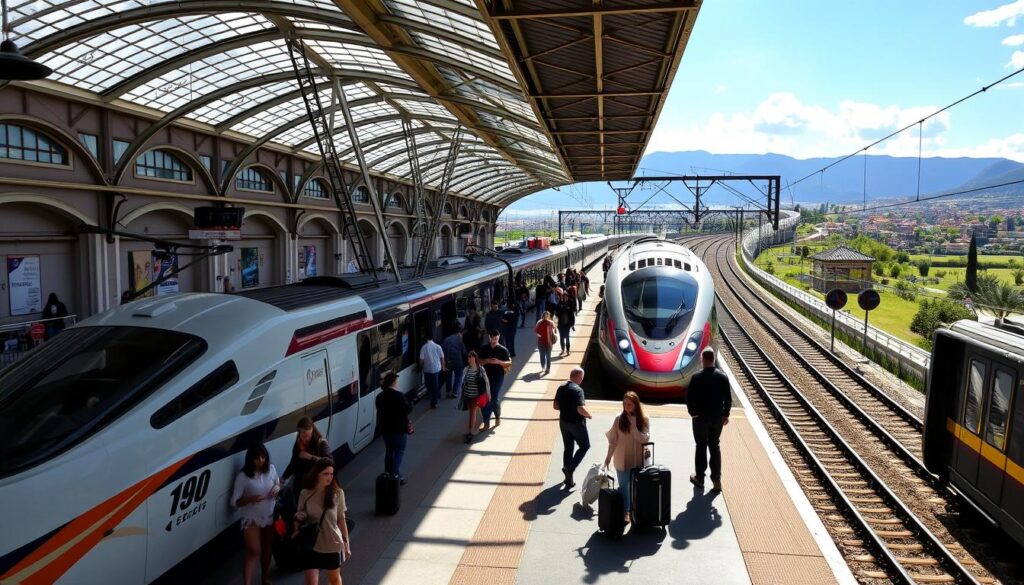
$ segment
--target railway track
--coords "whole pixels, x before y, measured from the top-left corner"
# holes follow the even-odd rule
[[[900,407],[894,409],[861,382],[827,356],[815,355],[827,351],[812,339],[795,331],[782,315],[764,302],[753,303],[743,278],[730,266],[733,249],[731,238],[688,241],[693,249],[713,253],[706,261],[710,269],[719,273],[719,320],[724,340],[743,375],[738,378],[752,396],[760,396],[762,415],[770,414],[789,438],[793,452],[808,470],[799,474],[812,501],[846,555],[848,562],[862,580],[913,583],[995,583],[994,579],[939,527],[940,538],[916,513],[923,510],[933,526],[937,508],[945,508],[949,494],[938,494],[928,485],[933,479],[920,464],[920,431],[914,427],[915,418]],[[892,418],[905,427],[881,426],[874,421],[878,417]],[[758,312],[768,312],[775,318],[759,318]],[[792,339],[801,339],[805,344],[799,349]],[[895,491],[880,476],[895,484]]]

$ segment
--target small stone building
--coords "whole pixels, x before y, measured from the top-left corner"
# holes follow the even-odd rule
[[[825,293],[833,289],[838,288],[850,293],[856,293],[861,290],[870,288],[872,269],[874,259],[846,246],[840,246],[813,255],[812,288],[817,291]]]

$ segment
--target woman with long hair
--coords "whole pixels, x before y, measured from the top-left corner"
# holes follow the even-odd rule
[[[281,477],[286,480],[294,474],[297,482],[301,482],[316,459],[331,455],[328,443],[316,427],[310,417],[306,416],[300,419],[297,424],[297,433],[292,452],[292,458]]]
[[[489,383],[484,369],[479,363],[479,359],[476,351],[469,351],[467,358],[467,365],[463,372],[461,393],[464,406],[468,413],[468,423],[467,432],[464,436],[464,442],[467,444],[471,443],[476,432],[477,424],[477,414],[480,410],[480,396],[485,395],[490,399]]]
[[[643,465],[645,456],[643,444],[650,440],[650,422],[644,411],[638,395],[630,390],[623,395],[623,410],[615,419],[611,427],[606,434],[609,444],[604,464],[606,468],[613,463],[618,482],[618,488],[623,499],[626,523],[630,523],[631,501],[631,471]]]
[[[298,532],[303,524],[316,524],[318,528],[315,542],[311,550],[304,551],[302,565],[304,569],[305,585],[318,585],[320,571],[326,571],[329,583],[333,585],[342,585],[340,565],[351,556],[350,539],[345,517],[347,509],[344,492],[335,479],[335,469],[333,460],[327,456],[314,461],[305,479],[304,487],[299,496],[299,508],[294,517],[293,534]]]
[[[271,463],[268,451],[261,442],[248,447],[243,468],[236,477],[230,503],[240,511],[245,551],[243,570],[243,585],[250,585],[257,559],[261,562],[261,582],[265,585],[269,584],[269,570],[271,557],[275,501],[280,489],[280,481],[275,468]]]

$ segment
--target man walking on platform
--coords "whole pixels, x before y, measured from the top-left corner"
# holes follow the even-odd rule
[[[446,363],[445,382],[447,398],[456,398],[461,389],[461,382],[466,361],[467,351],[461,335],[462,329],[460,322],[455,321],[452,326],[452,333],[445,338],[442,343]]]
[[[687,393],[687,409],[692,418],[693,435],[696,443],[695,464],[695,473],[690,476],[690,482],[700,488],[704,488],[704,478],[708,465],[708,452],[710,452],[710,475],[713,483],[712,492],[721,492],[721,462],[720,439],[723,427],[728,424],[732,401],[730,383],[725,373],[715,367],[715,353],[711,347],[707,347],[701,353],[703,370],[692,377]]]
[[[565,478],[564,485],[566,489],[574,488],[573,473],[582,461],[590,447],[590,442],[585,420],[593,418],[585,406],[585,399],[584,392],[580,385],[583,380],[585,372],[582,367],[574,367],[570,374],[570,380],[558,388],[553,403],[553,408],[559,411],[559,425],[564,447],[562,470]],[[579,447],[574,453],[574,444]]]
[[[420,368],[423,373],[425,385],[427,389],[432,409],[436,409],[440,395],[440,377],[442,372],[446,367],[444,352],[442,348],[432,340],[432,335],[428,331],[425,342],[420,351],[419,358]]]
[[[500,402],[503,382],[506,370],[511,368],[512,364],[511,357],[507,349],[499,343],[500,334],[498,330],[493,329],[488,332],[488,343],[484,345],[477,351],[480,364],[484,366],[491,394],[491,398],[483,410],[484,430],[490,428],[491,415],[495,415],[495,427],[501,424],[501,406]]]

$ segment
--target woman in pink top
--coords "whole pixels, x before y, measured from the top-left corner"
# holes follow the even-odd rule
[[[643,411],[642,405],[637,394],[630,390],[623,397],[623,410],[615,419],[611,427],[606,434],[609,445],[604,465],[607,469],[613,461],[618,481],[618,488],[623,499],[626,523],[630,523],[631,501],[631,473],[633,469],[643,466],[645,455],[642,445],[650,440],[650,421]]]

